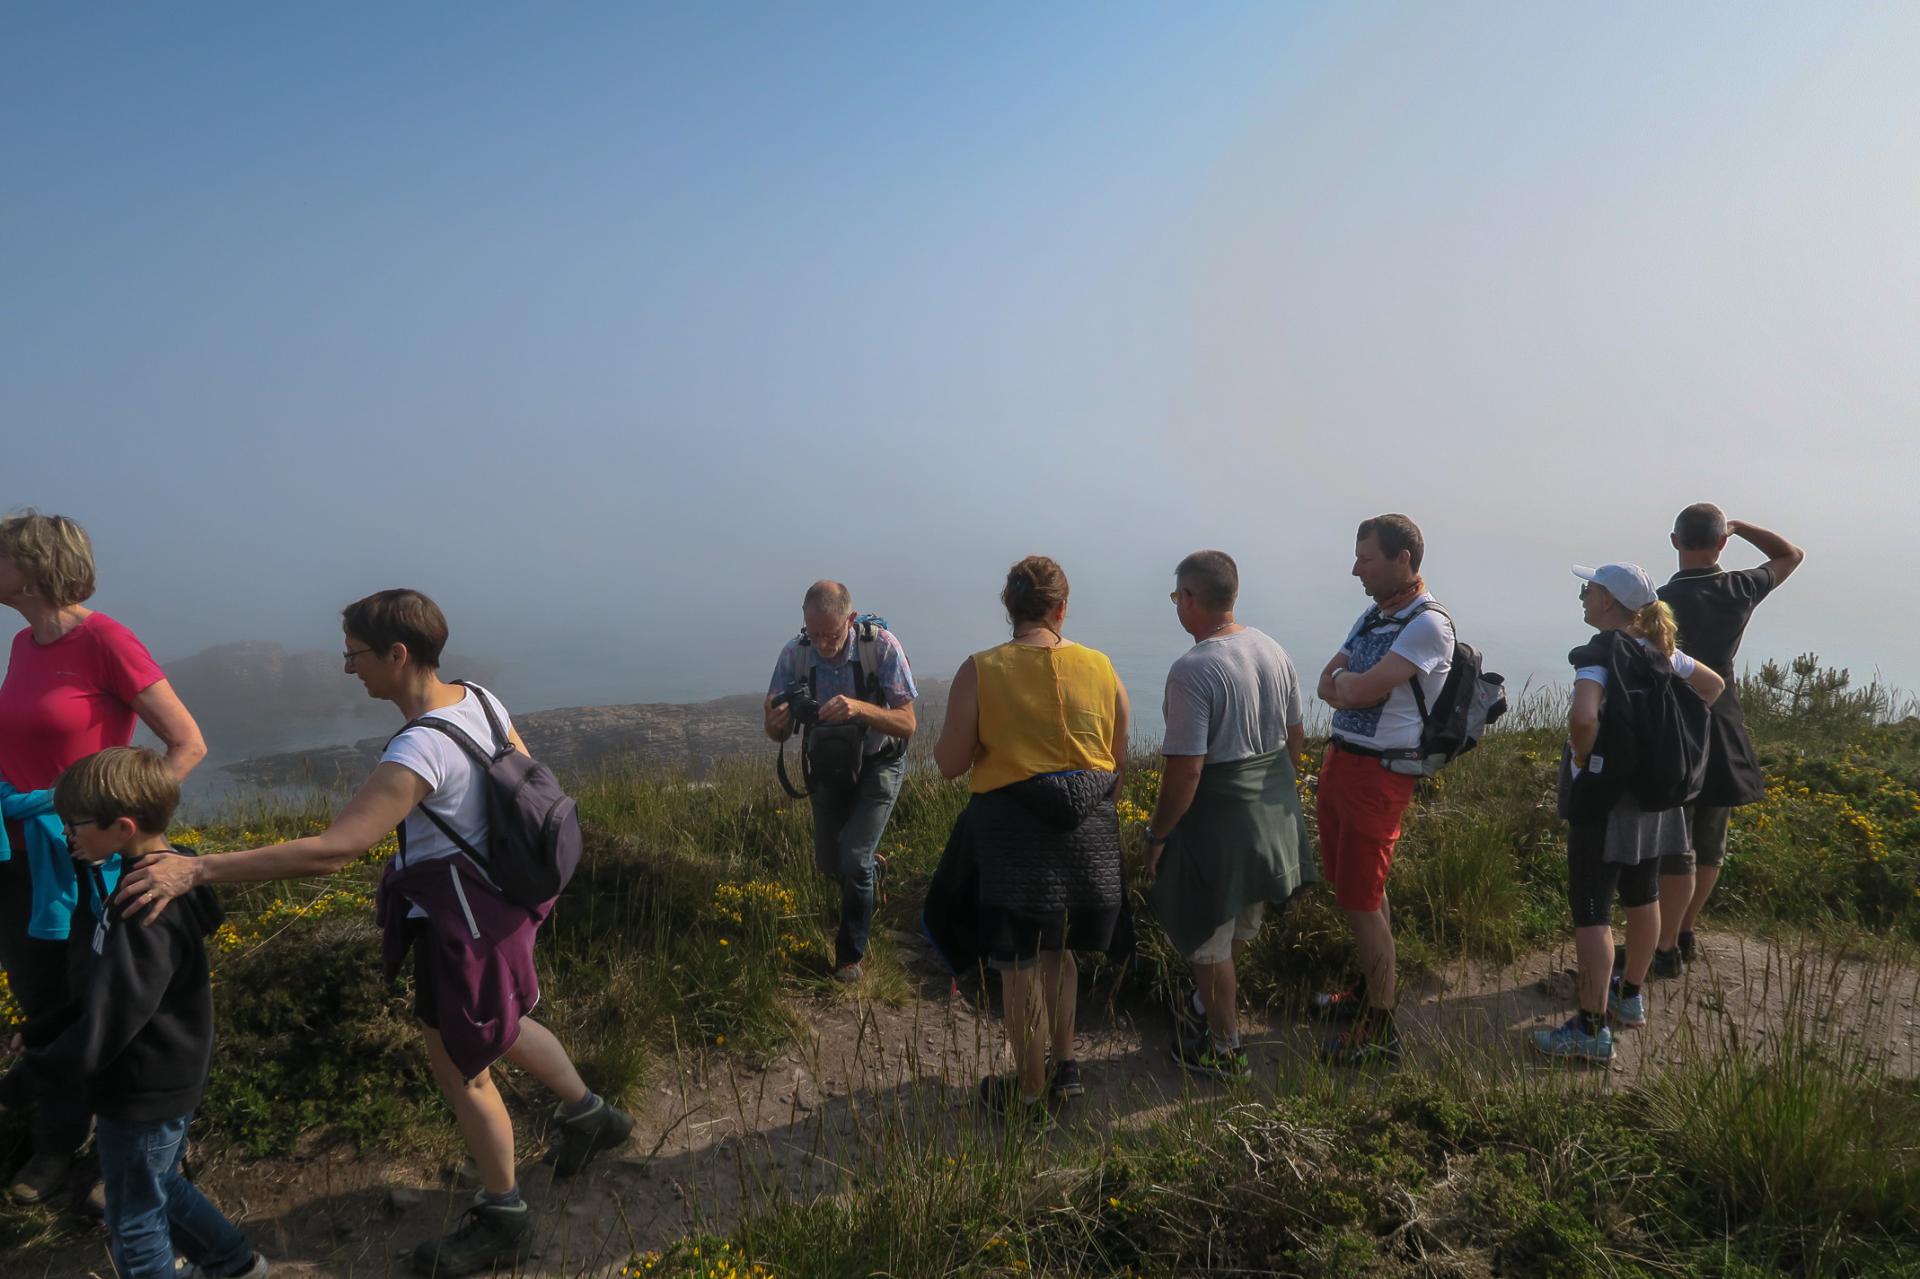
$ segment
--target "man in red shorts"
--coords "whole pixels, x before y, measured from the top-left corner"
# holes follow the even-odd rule
[[[1360,977],[1350,989],[1312,996],[1313,1011],[1324,1020],[1351,1022],[1350,1028],[1326,1042],[1323,1055],[1335,1065],[1396,1063],[1402,1050],[1393,1015],[1396,995],[1395,952],[1385,887],[1403,814],[1413,795],[1425,707],[1437,700],[1450,668],[1454,645],[1453,622],[1428,593],[1420,574],[1425,545],[1419,528],[1404,514],[1386,514],[1363,521],[1358,530],[1353,573],[1372,600],[1320,677],[1317,695],[1334,709],[1331,739],[1318,784],[1316,805],[1324,879],[1331,885],[1354,933]]]

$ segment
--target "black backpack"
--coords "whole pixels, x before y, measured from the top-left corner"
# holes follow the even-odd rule
[[[470,690],[480,702],[493,734],[495,748],[486,751],[458,726],[433,714],[413,720],[401,729],[430,728],[452,739],[481,771],[488,817],[488,841],[484,852],[467,842],[449,823],[422,803],[418,810],[483,870],[505,899],[530,910],[554,900],[573,875],[582,854],[582,836],[575,801],[564,792],[550,768],[515,749],[486,692],[468,681],[453,681]],[[405,822],[398,832],[402,865],[405,857]]]
[[[1431,777],[1455,758],[1476,746],[1486,726],[1498,720],[1507,710],[1503,675],[1485,671],[1480,651],[1458,639],[1456,635],[1449,672],[1431,708],[1427,703],[1421,676],[1415,674],[1409,685],[1422,721],[1421,744],[1416,750],[1383,752],[1381,761],[1391,771]],[[1400,618],[1384,615],[1376,608],[1360,629],[1361,634],[1398,622],[1403,628],[1428,610],[1436,612],[1452,623],[1451,615],[1430,599]]]
[[[1631,692],[1631,723],[1635,757],[1628,775],[1628,786],[1637,805],[1646,812],[1673,810],[1695,801],[1703,789],[1710,750],[1710,705],[1692,686],[1673,672],[1670,662],[1648,655],[1654,674],[1650,688]]]
[[[1567,783],[1563,814],[1576,823],[1603,820],[1622,796],[1630,796],[1643,812],[1667,811],[1695,801],[1703,787],[1710,742],[1710,707],[1691,685],[1674,673],[1670,662],[1617,631],[1607,631],[1568,655],[1573,666],[1601,666],[1609,673],[1600,727],[1587,769]]]

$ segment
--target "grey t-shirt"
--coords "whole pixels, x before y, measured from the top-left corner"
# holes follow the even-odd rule
[[[1296,669],[1280,644],[1258,629],[1249,628],[1201,641],[1175,662],[1169,672],[1163,705],[1165,732],[1162,752],[1168,755],[1205,755],[1207,764],[1230,762],[1285,749],[1288,727],[1303,723],[1302,699]]]

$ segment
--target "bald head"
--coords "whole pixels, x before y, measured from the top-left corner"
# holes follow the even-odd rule
[[[803,612],[825,619],[841,619],[850,616],[852,612],[850,593],[844,583],[822,579],[808,588],[803,601]]]

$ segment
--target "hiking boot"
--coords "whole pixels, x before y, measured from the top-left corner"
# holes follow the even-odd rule
[[[1649,970],[1649,977],[1659,979],[1671,979],[1680,977],[1684,974],[1685,964],[1680,949],[1677,947],[1671,950],[1656,950]]]
[[[834,980],[846,985],[856,985],[862,981],[864,975],[863,964],[859,961],[854,961],[834,967],[832,974]]]
[[[247,1268],[222,1277],[197,1265],[187,1264],[174,1272],[174,1279],[267,1279],[270,1273],[270,1267],[263,1255],[255,1252]],[[442,1274],[452,1273],[442,1270]]]
[[[1056,1102],[1081,1097],[1086,1091],[1078,1061],[1066,1060],[1054,1064],[1051,1068],[1048,1087],[1050,1097]]]
[[[559,1131],[558,1141],[549,1157],[557,1177],[570,1177],[576,1174],[599,1152],[620,1146],[629,1138],[634,1125],[633,1119],[597,1095],[592,1107],[582,1114],[569,1118],[556,1109],[556,1125]]]
[[[1647,1022],[1644,991],[1637,991],[1633,996],[1622,998],[1622,979],[1616,975],[1610,985],[1608,1000],[1611,1021],[1624,1029],[1638,1029],[1644,1027]]]
[[[1214,1043],[1210,1031],[1192,1038],[1177,1037],[1171,1049],[1172,1060],[1185,1071],[1229,1081],[1250,1078],[1253,1072],[1249,1057],[1242,1047],[1223,1049]]]
[[[1024,1125],[1030,1132],[1043,1133],[1050,1131],[1056,1126],[1046,1094],[1033,1100],[1025,1097],[1017,1077],[1007,1075],[983,1077],[977,1090],[977,1101],[987,1112]]]
[[[531,1254],[534,1238],[529,1209],[523,1202],[510,1208],[477,1201],[466,1209],[454,1230],[440,1239],[421,1242],[411,1253],[411,1262],[417,1273],[444,1279],[491,1270],[503,1264],[515,1267]]]
[[[53,1153],[36,1153],[18,1170],[8,1188],[8,1195],[14,1202],[22,1204],[39,1204],[49,1202],[68,1188],[72,1171],[72,1159],[70,1155]]]
[[[1364,986],[1357,983],[1352,987],[1333,992],[1314,992],[1309,996],[1308,1008],[1315,1019],[1328,1022],[1350,1022],[1356,1020],[1366,1007]]]
[[[1698,952],[1696,935],[1690,931],[1683,931],[1679,934],[1677,946],[1682,963],[1691,966],[1696,960]]]
[[[1576,1015],[1554,1030],[1535,1030],[1533,1037],[1536,1048],[1548,1057],[1610,1063],[1613,1055],[1612,1035],[1604,1024],[1596,1033],[1588,1033],[1583,1029],[1580,1016]]]
[[[1398,1066],[1403,1058],[1403,1046],[1396,1027],[1390,1022],[1384,1024],[1371,1019],[1361,1019],[1350,1029],[1330,1038],[1323,1043],[1320,1055],[1328,1064],[1341,1067]]]

